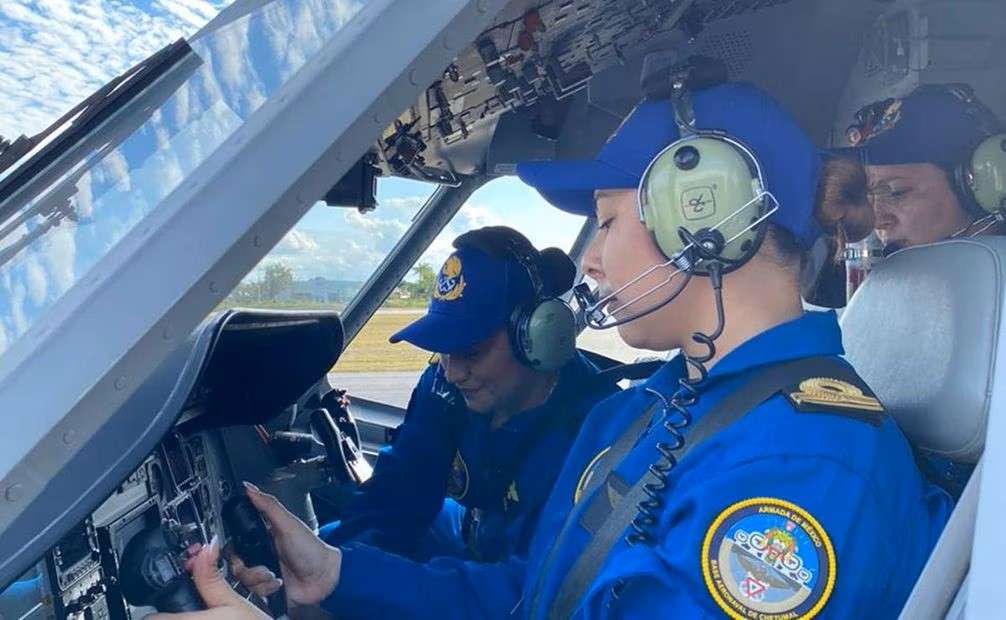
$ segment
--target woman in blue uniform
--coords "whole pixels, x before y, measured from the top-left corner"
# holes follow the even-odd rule
[[[819,233],[812,211],[820,160],[812,143],[775,101],[752,85],[728,83],[691,91],[686,71],[670,80],[669,97],[642,102],[593,161],[525,164],[517,172],[560,209],[597,216],[599,232],[584,258],[584,267],[601,285],[600,300],[589,300],[588,319],[595,328],[617,327],[628,344],[659,350],[682,349],[682,353],[643,384],[606,399],[589,414],[544,509],[524,568],[521,592],[498,587],[506,573],[451,589],[457,604],[440,606],[439,591],[414,592],[428,604],[415,617],[642,618],[832,618],[896,617],[951,510],[950,497],[919,476],[907,441],[852,369],[841,360],[841,337],[834,313],[804,313],[799,294],[800,258]],[[356,599],[357,610],[340,606],[346,563],[341,551],[323,548],[277,509],[272,499],[251,494],[272,522],[289,569],[284,572],[290,597],[349,615],[385,615],[403,611],[380,601]],[[237,604],[225,588],[216,589],[212,604],[234,611]],[[213,571],[201,567],[200,587],[211,592]],[[204,567],[214,556],[212,550],[196,559]]]
[[[820,233],[812,207],[820,164],[817,150],[788,114],[763,92],[747,84],[723,84],[691,94],[678,83],[669,99],[642,103],[593,162],[526,164],[518,173],[556,206],[581,213],[594,207],[600,232],[584,259],[584,270],[602,285],[601,299],[590,305],[594,327],[616,326],[631,346],[684,352],[643,385],[608,399],[591,413],[549,500],[530,554],[522,605],[528,618],[582,617],[885,618],[896,617],[953,507],[948,495],[921,477],[906,438],[842,358],[841,334],[834,313],[804,312],[799,293],[801,258]]]
[[[540,252],[520,233],[510,227],[496,226],[469,231],[454,241],[455,249],[440,271],[427,313],[391,337],[392,342],[406,341],[439,356],[421,376],[393,443],[379,454],[373,477],[355,493],[340,521],[322,528],[321,537],[332,546],[358,540],[420,561],[440,555],[490,562],[526,554],[538,515],[585,415],[599,401],[617,390],[613,380],[598,377],[598,370],[574,348],[575,335],[572,311],[555,297],[570,289],[576,268],[564,253],[553,247]],[[528,332],[528,322],[549,320],[555,327],[546,334]]]

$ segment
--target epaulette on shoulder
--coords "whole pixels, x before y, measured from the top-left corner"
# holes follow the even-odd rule
[[[856,385],[847,381],[828,377],[815,377],[802,380],[799,384],[786,388],[783,392],[790,403],[798,412],[811,413],[830,413],[852,418],[878,426],[882,423],[887,413],[881,403],[865,384]]]

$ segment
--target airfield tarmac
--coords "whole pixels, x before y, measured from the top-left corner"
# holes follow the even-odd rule
[[[385,309],[377,312],[348,347],[329,376],[332,386],[348,389],[350,396],[356,396],[402,408],[406,407],[412,390],[431,355],[407,343],[389,344],[388,337],[423,314],[423,309]],[[649,353],[634,350],[623,343],[614,330],[602,331],[587,330],[578,337],[578,346],[624,361],[631,361],[639,355]]]

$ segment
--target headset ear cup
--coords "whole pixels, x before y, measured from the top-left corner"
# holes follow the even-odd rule
[[[526,306],[520,305],[515,308],[512,313],[509,321],[508,332],[511,348],[516,359],[522,364],[529,367],[534,368],[533,363],[529,357],[526,342],[525,334],[529,316]]]
[[[982,216],[996,212],[1006,207],[1006,132],[988,137],[976,146],[969,160],[958,166],[955,176],[957,184],[971,202],[971,206]]]
[[[671,144],[654,159],[643,175],[639,192],[640,217],[666,258],[671,258],[687,246],[680,232],[683,228],[695,236],[715,228],[725,239],[734,239],[719,253],[729,261],[740,264],[757,251],[763,226],[755,226],[762,213],[763,201],[757,199],[763,196],[759,168],[752,152],[738,142],[725,136],[700,133]]]
[[[517,359],[534,370],[546,372],[557,370],[567,363],[575,354],[576,325],[575,316],[571,308],[562,299],[550,298],[541,301],[530,308],[523,308],[511,319],[511,340]]]
[[[970,162],[965,162],[954,167],[952,173],[952,187],[953,193],[959,202],[962,209],[974,218],[979,218],[988,214],[978,200],[972,187],[972,183],[969,179],[971,174]]]

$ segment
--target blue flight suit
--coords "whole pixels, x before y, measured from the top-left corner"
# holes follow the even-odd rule
[[[664,507],[653,527],[657,543],[628,545],[623,538],[615,546],[580,602],[576,618],[719,618],[735,612],[734,617],[778,618],[772,610],[799,609],[801,614],[816,608],[826,618],[896,618],[953,507],[948,494],[923,479],[915,464],[911,448],[893,420],[885,416],[877,426],[840,412],[798,411],[784,395],[777,394],[697,447],[670,471]],[[657,399],[649,389],[670,399],[686,369],[680,357],[663,366],[648,382],[607,399],[591,412],[544,509],[527,563],[520,615],[544,618],[567,572],[588,542],[589,533],[577,523],[545,564],[568,513],[580,520],[591,496],[583,497],[574,506],[574,493],[594,456],[612,444],[630,423]],[[712,369],[691,412],[694,423],[743,379],[746,372],[762,365],[815,356],[840,356],[843,352],[840,332],[834,313],[814,312],[761,333],[726,355]],[[613,471],[633,484],[657,458],[656,441],[669,441],[657,411],[648,431]]]
[[[693,450],[669,474],[667,503],[656,524],[657,546],[618,544],[608,556],[574,616],[580,618],[720,618],[728,615],[712,593],[745,588],[752,610],[764,604],[785,603],[794,589],[825,618],[895,618],[953,508],[946,492],[923,480],[914,463],[909,445],[892,419],[885,419],[877,426],[843,413],[800,412],[781,394],[770,399]],[[515,557],[504,563],[479,564],[452,558],[435,558],[417,580],[390,582],[380,577],[396,572],[406,560],[364,548],[345,548],[341,581],[323,607],[343,617],[471,618],[542,617],[567,572],[588,541],[587,531],[576,531],[550,554],[568,513],[576,519],[592,499],[588,494],[574,507],[572,499],[586,469],[655,399],[648,389],[670,397],[685,371],[680,357],[668,363],[647,382],[604,400],[588,417],[542,513],[527,562]],[[766,364],[842,353],[841,336],[834,313],[810,313],[760,334],[726,355],[713,367],[697,404],[690,408],[695,421],[743,380],[746,372]],[[655,443],[666,438],[662,425],[652,423],[650,431],[614,470],[626,480],[637,480],[656,457]],[[750,561],[751,574],[738,573],[734,543],[743,541],[770,552],[787,572],[775,575]],[[798,585],[791,590],[780,590],[778,583]],[[540,591],[540,607],[532,607]]]
[[[418,562],[442,556],[481,562],[497,562],[526,555],[541,508],[585,417],[595,404],[618,390],[612,379],[598,377],[598,370],[580,353],[559,372],[559,379],[545,404],[516,416],[497,429],[489,430],[490,417],[467,411],[463,407],[452,410],[432,393],[437,367],[426,369],[413,393],[405,420],[392,445],[381,451],[372,478],[357,493],[339,526],[323,528],[321,535],[329,543],[346,548],[339,591],[347,599],[364,595],[350,586],[356,574],[368,592],[379,586],[385,599],[402,594],[404,606],[422,610],[423,604],[410,587],[422,582],[422,574],[438,571],[436,561],[427,567]],[[520,574],[509,581],[519,588]],[[452,492],[456,498],[445,501],[445,493]],[[391,551],[406,558],[390,556],[382,550]]]

